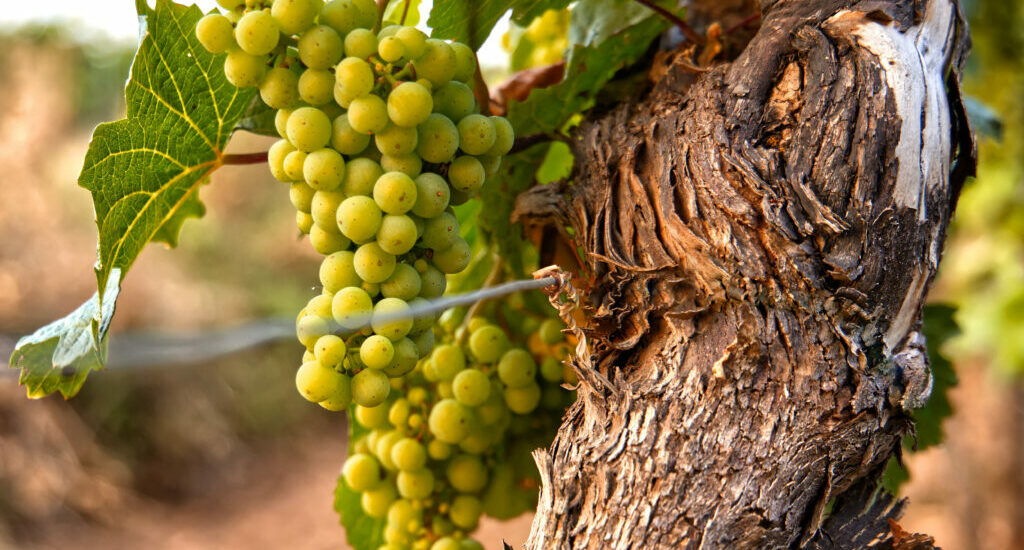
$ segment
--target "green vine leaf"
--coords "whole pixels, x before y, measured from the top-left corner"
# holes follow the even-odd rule
[[[560,9],[566,7],[572,0],[435,0],[427,23],[431,28],[433,37],[450,39],[462,42],[477,50],[489,36],[494,26],[507,11],[513,10],[512,19],[518,24],[524,26],[548,9]]]
[[[347,541],[356,550],[376,550],[386,543],[383,537],[386,524],[386,518],[376,519],[367,515],[361,506],[361,494],[351,489],[345,481],[343,476],[339,476],[335,491],[334,507],[340,518],[340,523],[344,527]],[[349,407],[348,415],[350,450],[355,441],[369,434],[370,430],[364,427],[355,421],[355,403]]]
[[[78,183],[92,193],[99,235],[98,258],[95,270],[98,292],[74,312],[21,340],[11,358],[10,366],[22,369],[21,379],[31,397],[41,397],[58,391],[67,398],[78,392],[88,373],[104,366],[107,333],[122,278],[148,242],[155,241],[175,246],[184,220],[204,214],[197,190],[222,163],[223,150],[236,125],[255,99],[255,89],[240,90],[229,84],[223,73],[224,55],[209,54],[195,38],[194,27],[203,14],[196,6],[186,7],[167,0],[157,0],[155,8],[136,0],[144,36],[137,51],[126,88],[127,118],[98,126],[94,132]]]

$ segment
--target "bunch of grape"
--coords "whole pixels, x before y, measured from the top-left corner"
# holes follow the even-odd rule
[[[525,28],[514,26],[502,36],[502,46],[511,56],[511,70],[516,71],[556,63],[564,58],[568,43],[568,34],[570,23],[570,14],[568,9],[552,9],[544,12],[541,16],[536,18]]]
[[[274,178],[289,184],[298,225],[324,259],[319,273],[324,292],[312,298],[297,318],[297,337],[307,350],[295,381],[303,397],[333,411],[345,410],[352,401],[367,408],[387,400],[394,379],[411,371],[434,347],[433,317],[412,318],[409,306],[444,294],[447,275],[465,270],[472,254],[451,207],[472,199],[514,143],[512,127],[504,118],[482,115],[469,85],[476,70],[475,54],[467,45],[429,38],[417,28],[389,25],[374,33],[378,13],[374,0],[282,0],[266,1],[218,0],[229,15],[211,13],[198,22],[197,39],[212,53],[227,52],[224,68],[228,80],[238,87],[259,86],[261,100],[276,111],[275,124],[282,139],[271,147],[267,158]]]
[[[354,419],[367,433],[353,441],[352,453],[341,470],[348,487],[361,493],[362,508],[368,516],[387,519],[382,550],[467,550],[481,546],[466,535],[476,527],[482,513],[500,519],[511,518],[535,507],[539,480],[530,451],[549,442],[571,395],[560,387],[566,380],[561,362],[545,360],[539,367],[532,353],[513,345],[503,328],[476,317],[470,321],[466,345],[449,336],[396,385],[397,391],[385,402],[373,407],[356,406]],[[549,319],[537,331],[553,345],[562,339],[559,322]]]

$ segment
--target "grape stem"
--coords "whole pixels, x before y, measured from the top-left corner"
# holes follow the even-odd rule
[[[377,7],[378,11],[378,15],[376,23],[374,27],[373,32],[375,33],[379,32],[382,26],[383,19],[386,8],[390,0],[376,0]]]
[[[403,11],[400,24],[405,26],[408,13],[410,8],[411,0],[405,0],[405,5],[404,3]]]
[[[239,165],[258,164],[267,162],[268,158],[268,152],[256,152],[252,153],[224,154],[221,158],[221,163],[224,165]]]
[[[479,60],[474,50],[474,57],[476,61],[476,68],[474,72],[474,85],[473,92],[476,100],[481,109],[483,115],[488,116],[492,114],[490,95],[487,85],[482,76]]]
[[[677,27],[686,37],[690,41],[695,44],[699,44],[703,43],[702,37],[682,19],[666,9],[657,5],[651,0],[635,0],[639,3],[654,11]]]
[[[465,316],[461,325],[456,332],[456,338],[459,345],[464,344],[469,332],[468,328],[470,320],[478,314],[483,304],[486,300],[482,299],[471,305]],[[492,268],[482,285],[481,289],[492,287],[498,283],[503,273],[504,265],[504,261],[502,257],[496,256]]]

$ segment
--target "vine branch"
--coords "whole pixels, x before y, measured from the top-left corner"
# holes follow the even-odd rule
[[[259,164],[267,162],[268,158],[268,152],[255,152],[251,153],[225,154],[221,157],[222,165],[238,165]]]

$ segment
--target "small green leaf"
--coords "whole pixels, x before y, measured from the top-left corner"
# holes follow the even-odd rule
[[[257,134],[276,138],[280,137],[277,131],[275,123],[275,119],[277,111],[269,107],[258,97],[254,97],[242,118],[235,126],[235,130],[243,130]]]
[[[383,535],[386,524],[386,518],[377,519],[369,516],[362,509],[360,493],[354,491],[348,487],[343,477],[339,476],[335,492],[335,510],[340,514],[340,523],[343,525],[348,543],[356,550],[378,550],[384,543]]]
[[[513,19],[517,24],[525,26],[533,19],[549,9],[561,9],[569,4],[571,0],[435,0],[427,24],[432,28],[432,36],[460,41],[477,50],[489,36],[494,26],[508,10],[513,10]]]
[[[541,184],[545,184],[568,178],[572,171],[574,161],[574,157],[567,144],[560,141],[556,141],[551,144],[540,166],[537,170],[536,177],[537,182]]]
[[[525,275],[524,270],[523,254],[531,248],[528,242],[523,238],[521,226],[512,224],[510,220],[516,197],[534,184],[536,171],[549,148],[541,143],[522,152],[505,157],[497,174],[488,179],[481,191],[480,202],[488,207],[481,209],[476,221],[479,227],[495,245],[497,255],[503,258],[506,265],[515,276]]]
[[[390,21],[400,25],[413,26],[417,25],[420,20],[419,5],[420,7],[420,0],[391,0],[386,9],[384,15],[384,21]],[[404,21],[402,18],[405,13]]]

